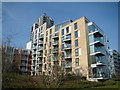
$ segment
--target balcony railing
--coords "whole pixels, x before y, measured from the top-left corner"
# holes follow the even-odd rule
[[[58,61],[58,57],[53,57],[53,61]]]
[[[21,66],[26,66],[27,63],[21,63]]]
[[[70,41],[71,41],[71,36],[66,36],[63,41],[65,42]]]
[[[33,55],[37,54],[35,53],[37,52],[32,52]]]
[[[54,45],[58,45],[58,41],[54,41],[53,44]]]
[[[65,65],[65,68],[72,68],[72,63],[69,63]]]
[[[73,57],[70,55],[65,55],[65,59],[71,59]]]
[[[68,50],[71,49],[71,45],[69,44],[65,46],[64,45],[64,50]]]
[[[38,46],[33,46],[32,49],[36,49],[37,47]]]
[[[41,45],[43,44],[43,41],[38,41],[38,44]]]
[[[43,49],[43,47],[38,47],[38,51],[42,51]]]
[[[41,53],[36,56],[41,57],[43,56],[43,53]]]
[[[56,39],[58,38],[58,34],[55,35],[51,38]]]
[[[36,44],[37,44],[37,41],[34,41],[31,43]]]
[[[42,34],[38,36],[40,38],[38,39],[43,39],[44,35],[45,34]]]
[[[103,36],[104,34],[104,32],[98,27],[94,27],[96,26],[92,25],[90,26],[89,27],[89,33],[91,34],[92,33],[96,35],[97,36]]]
[[[53,52],[54,53],[58,53],[58,49],[54,49]]]
[[[105,49],[100,47],[95,47],[94,49],[94,53],[93,51],[90,55],[93,55],[104,56],[106,53]]]

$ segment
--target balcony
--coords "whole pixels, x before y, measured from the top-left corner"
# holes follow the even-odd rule
[[[21,63],[21,66],[26,66],[27,63]]]
[[[95,47],[94,50],[95,51],[89,54],[91,55],[100,56],[104,56],[106,53],[105,49],[101,48],[99,48]]]
[[[58,49],[54,49],[53,52],[53,54],[58,53]]]
[[[42,51],[43,49],[43,47],[39,47],[38,50],[38,51]]]
[[[37,41],[34,41],[31,43],[36,44],[37,44]]]
[[[44,38],[44,34],[42,34],[37,37],[42,40]]]
[[[58,35],[55,35],[51,38],[55,39],[58,39]]]
[[[22,68],[20,69],[22,72],[26,72],[28,70],[26,68]]]
[[[65,59],[72,59],[72,56],[70,55],[65,55]]]
[[[66,42],[72,41],[71,40],[71,36],[66,36],[63,41]]]
[[[32,55],[36,55],[36,52],[32,52]]]
[[[33,49],[34,50],[38,47],[35,46],[31,48]]]
[[[71,50],[71,45],[67,44],[69,45],[64,46],[64,49],[62,50]]]
[[[43,41],[38,41],[38,45],[43,45]]]
[[[69,63],[65,65],[65,68],[72,68],[72,63]]]
[[[33,57],[32,60],[36,60],[36,57]]]
[[[40,60],[39,59],[38,64],[42,64],[42,60]]]
[[[58,41],[54,41],[53,44],[53,46],[58,46]]]
[[[58,61],[58,57],[53,57],[53,61]]]
[[[40,53],[41,54],[36,55],[39,57],[42,57],[44,55]]]
[[[95,44],[97,46],[104,46],[104,40],[100,38],[94,38],[94,42],[90,43],[90,45]]]

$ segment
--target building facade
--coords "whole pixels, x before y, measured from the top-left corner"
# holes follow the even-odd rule
[[[99,80],[108,79],[109,77],[110,71],[109,73],[108,62],[109,57],[108,50],[108,41],[106,36],[104,32],[94,23],[89,20],[85,17],[83,17],[75,21],[69,20],[64,22],[57,25],[53,25],[53,20],[47,16],[46,15],[43,15],[39,18],[37,23],[36,23],[32,26],[31,35],[31,39],[32,56],[31,75],[35,75],[46,74],[46,75],[52,73],[52,66],[54,66],[56,64],[60,66],[64,71],[66,73],[81,73],[85,76],[90,80]],[[42,20],[41,18],[47,18],[45,22],[41,24]],[[47,20],[51,23],[52,24],[47,24]]]
[[[119,53],[115,50],[111,50],[113,49],[109,50],[110,58],[110,70],[112,77],[118,77],[119,74],[120,76],[120,53]]]
[[[4,47],[5,46],[1,47],[2,51],[2,54],[3,64],[7,62],[11,63],[12,65],[10,68],[13,70],[11,71],[24,75],[31,75],[31,71],[30,73],[31,69],[31,62],[32,58],[31,54],[31,50],[18,48],[12,47],[8,47],[6,46]],[[3,66],[4,68],[4,65]]]

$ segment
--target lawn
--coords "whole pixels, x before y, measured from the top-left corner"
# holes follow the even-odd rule
[[[114,85],[109,85],[97,87],[93,87],[96,88],[120,88],[120,81],[116,81],[116,84]]]

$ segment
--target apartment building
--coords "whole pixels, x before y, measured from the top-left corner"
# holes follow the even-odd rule
[[[31,67],[32,71],[31,70],[31,75],[35,75],[46,74],[46,75],[52,73],[52,66],[56,64],[60,66],[64,71],[66,73],[81,73],[85,76],[90,80],[99,80],[108,79],[110,74],[110,72],[108,66],[109,53],[108,52],[108,41],[107,37],[103,31],[94,23],[89,20],[85,17],[83,17],[75,21],[69,20],[59,24],[55,25],[53,25],[53,20],[50,18],[45,14],[44,13],[32,27],[30,39],[32,43],[31,42],[32,54],[32,63]],[[44,23],[41,23],[43,19],[44,17]],[[50,24],[47,23],[49,22]]]
[[[115,50],[111,50],[113,49],[109,50],[110,58],[110,70],[112,77],[118,77],[119,74],[120,76],[120,54]]]
[[[2,49],[2,55],[3,53],[2,58],[4,61],[11,61],[9,62],[14,64],[13,65],[11,68],[14,70],[12,71],[19,73],[23,75],[30,75],[31,73],[30,74],[31,68],[31,61],[32,57],[31,54],[31,50],[24,49],[12,47],[8,47],[4,46],[6,47],[1,47]]]

